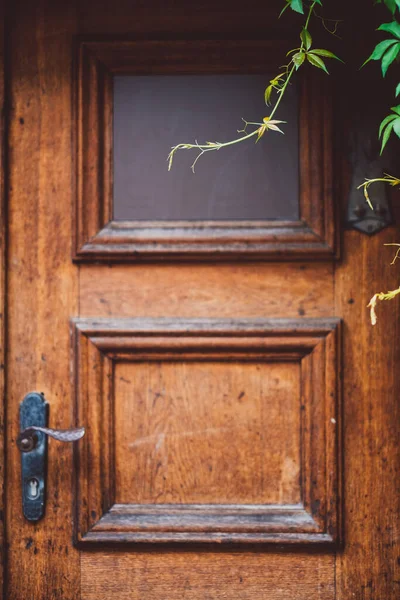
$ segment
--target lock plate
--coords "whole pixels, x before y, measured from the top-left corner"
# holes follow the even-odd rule
[[[45,508],[45,489],[47,458],[47,436],[43,433],[39,431],[35,431],[34,439],[26,441],[31,443],[32,447],[21,453],[22,493],[22,497],[23,513],[26,519],[34,522],[39,520],[44,516]],[[45,400],[42,394],[33,392],[26,395],[20,405],[20,427],[21,431],[33,426],[46,427],[48,419],[48,404]]]

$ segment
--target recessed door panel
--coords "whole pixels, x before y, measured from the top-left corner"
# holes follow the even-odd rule
[[[296,504],[301,502],[300,485],[300,362],[273,362],[189,361],[118,363],[115,372],[115,423],[118,440],[116,447],[116,499],[117,503],[158,504]]]
[[[335,319],[290,321],[283,319],[262,320],[164,319],[79,319],[74,321],[76,408],[80,420],[89,423],[88,433],[78,448],[77,494],[79,498],[76,537],[79,545],[115,543],[200,543],[205,542],[334,544],[340,539],[338,422],[340,409],[338,375],[339,362],[338,347],[339,322]]]

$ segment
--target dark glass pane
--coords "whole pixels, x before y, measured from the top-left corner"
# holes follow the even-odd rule
[[[249,121],[260,122],[270,109],[264,105],[264,90],[270,77],[262,75],[202,75],[196,76],[116,76],[114,83],[114,220],[259,220],[270,219],[297,220],[299,216],[298,151],[298,103],[296,89],[291,86],[277,115],[289,122],[284,127],[285,135],[270,131],[256,144],[252,140],[204,155],[199,161],[194,175],[190,167],[196,156],[196,151],[180,151],[176,154],[172,171],[167,172],[167,156],[171,146],[181,142],[227,141],[238,135],[235,130],[243,128],[242,117]]]

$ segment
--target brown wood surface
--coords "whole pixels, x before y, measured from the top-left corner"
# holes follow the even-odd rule
[[[341,538],[340,472],[341,450],[338,444],[340,425],[340,322],[336,319],[135,319],[77,319],[73,320],[75,398],[78,421],[87,423],[87,435],[77,447],[76,474],[76,541],[81,544],[186,542],[287,543],[337,543]],[[167,426],[178,432],[184,444],[163,457],[158,440]],[[151,437],[150,454],[138,461],[132,456],[125,437],[138,443]],[[281,489],[282,478],[291,480],[291,497],[271,496],[271,489]],[[279,402],[280,418],[268,417],[268,410],[273,411],[273,402]],[[270,378],[281,382],[272,399]],[[246,394],[256,403],[251,411],[244,405]],[[128,397],[120,378],[131,386]],[[204,432],[198,440],[194,433],[194,428]],[[167,395],[171,398],[166,408],[161,408]],[[278,458],[281,442],[286,450]],[[132,482],[130,474],[132,467],[136,478]],[[297,377],[293,385],[293,366]],[[290,405],[284,400],[292,395]],[[207,463],[214,471],[212,478]]]
[[[343,406],[344,507],[345,533],[344,547],[337,559],[337,600],[389,600],[400,598],[400,546],[399,527],[400,505],[400,382],[399,371],[400,349],[400,304],[397,300],[378,304],[378,325],[371,327],[367,305],[374,293],[397,288],[399,284],[399,263],[390,265],[396,249],[383,244],[400,242],[400,196],[395,192],[390,195],[396,225],[370,238],[348,230],[343,235],[343,258],[335,269],[335,313],[344,319],[343,346],[343,385],[345,392]],[[342,0],[338,8],[341,14],[347,14],[343,30],[349,64],[345,95],[338,86],[335,98],[337,122],[342,124],[337,130],[337,167],[342,176],[336,180],[339,200],[344,214],[351,183],[351,166],[349,162],[349,134],[363,101],[368,98],[367,105],[384,103],[382,110],[387,111],[386,98],[392,97],[393,81],[382,82],[378,67],[360,73],[359,66],[370,51],[371,38],[360,30],[357,12],[348,14],[348,1]],[[364,7],[363,20],[371,32],[377,22],[376,9]],[[397,140],[395,141],[392,168],[398,173],[400,166]],[[373,145],[380,118],[378,114],[369,136]],[[390,159],[390,150],[385,152],[383,161],[384,169]],[[383,10],[380,23],[388,16]]]
[[[185,362],[179,363],[158,361],[139,363],[122,362],[115,367],[115,394],[118,399],[115,409],[115,428],[118,433],[116,448],[116,502],[144,504],[211,504],[217,500],[219,504],[295,504],[301,502],[299,481],[300,455],[299,364],[295,363]]]
[[[5,305],[6,295],[6,226],[7,222],[6,209],[6,157],[5,153],[6,131],[6,114],[7,106],[6,102],[5,71],[5,7],[3,2],[0,7],[0,595],[4,594],[4,569],[6,556],[5,541],[5,454],[6,438],[5,415],[5,353],[6,331],[5,327],[6,319]]]
[[[145,598],[162,598],[166,600],[218,600],[222,598],[232,600],[239,598],[243,600],[265,599],[272,600],[335,600],[334,557],[330,555],[315,555],[311,561],[308,555],[259,553],[249,552],[247,553],[201,553],[156,553],[137,555],[133,554],[103,553],[98,554],[88,553],[82,555],[82,600],[141,600]]]
[[[332,264],[300,263],[296,264],[246,264],[196,265],[195,269],[190,265],[148,265],[144,268],[132,265],[82,266],[80,270],[80,307],[82,315],[97,317],[129,317],[133,315],[143,317],[209,317],[250,317],[254,316],[295,318],[299,316],[320,318],[334,316],[334,284]],[[107,285],[102,284],[106,277]]]
[[[70,262],[72,193],[71,184],[71,90],[70,86],[71,36],[75,26],[74,7],[69,3],[63,5],[45,1],[32,4],[18,0],[9,7],[10,38],[8,51],[11,105],[8,148],[9,156],[8,253],[8,401],[7,538],[8,543],[6,600],[43,599],[77,600],[80,594],[78,553],[71,544],[72,499],[71,495],[72,447],[66,444],[49,443],[47,511],[47,518],[35,525],[24,520],[21,509],[20,458],[15,442],[19,429],[19,404],[26,393],[36,390],[44,393],[50,404],[50,427],[67,428],[73,426],[73,419],[69,373],[70,343],[68,324],[70,315],[77,310],[77,276]]]
[[[345,323],[343,357],[344,371],[343,384],[346,391],[344,399],[344,472],[345,540],[343,552],[338,555],[337,568],[337,599],[344,600],[353,597],[362,600],[394,600],[400,596],[399,527],[400,503],[400,446],[399,442],[400,406],[398,401],[400,394],[399,362],[400,358],[400,305],[395,301],[380,305],[378,309],[378,324],[372,328],[366,306],[373,293],[382,289],[394,289],[399,285],[398,268],[390,265],[393,250],[382,245],[399,240],[399,230],[392,228],[372,238],[361,237],[354,231],[345,234],[344,261],[337,267],[336,282],[336,313],[343,315]]]
[[[7,471],[7,577],[5,598],[41,600],[124,600],[240,598],[278,600],[397,600],[399,593],[399,516],[400,512],[399,393],[399,302],[380,305],[378,326],[371,328],[366,305],[373,292],[398,287],[397,267],[390,267],[391,252],[382,243],[399,241],[398,226],[369,239],[356,232],[342,233],[343,259],[334,268],[332,263],[266,264],[85,265],[73,266],[71,260],[73,250],[71,216],[74,194],[74,166],[72,78],[73,37],[77,34],[86,38],[138,36],[176,37],[176,30],[191,36],[232,39],[287,38],[288,26],[276,27],[277,3],[254,0],[237,6],[225,0],[190,3],[180,0],[168,6],[158,0],[146,3],[82,0],[76,8],[74,3],[16,0],[9,8],[7,59],[10,106],[8,146],[9,192],[8,204]],[[117,335],[120,355],[114,370],[126,379],[142,363],[132,360],[132,349],[118,321],[124,317],[267,319],[343,318],[343,434],[326,435],[330,428],[316,427],[317,419],[340,421],[317,402],[321,395],[334,393],[323,381],[335,381],[340,374],[337,359],[327,367],[325,380],[318,375],[324,362],[322,349],[304,358],[307,383],[301,391],[313,395],[313,410],[301,417],[303,431],[312,432],[326,449],[326,460],[304,443],[302,458],[316,474],[330,474],[336,449],[343,453],[337,464],[339,475],[343,467],[344,493],[334,487],[335,478],[328,478],[325,490],[326,505],[314,504],[312,518],[291,504],[285,514],[296,527],[308,528],[308,541],[327,525],[339,532],[335,508],[344,505],[344,537],[341,545],[303,549],[280,544],[278,552],[269,546],[238,548],[194,548],[190,553],[177,546],[152,549],[131,544],[116,549],[106,542],[138,526],[157,527],[162,537],[166,517],[154,505],[112,504],[120,486],[122,500],[132,501],[122,477],[129,477],[131,466],[119,450],[119,484],[114,488],[111,465],[114,442],[113,415],[121,422],[125,415],[101,400],[112,397],[112,368],[105,354],[113,355]],[[19,401],[30,390],[44,391],[51,404],[50,425],[68,427],[74,424],[74,403],[70,380],[71,362],[69,321],[76,316],[113,321],[115,329],[100,340],[100,352],[89,339],[95,328],[91,320],[85,331],[82,351],[87,358],[80,393],[93,401],[79,404],[92,432],[75,454],[86,458],[73,462],[71,447],[49,443],[48,501],[46,518],[36,525],[25,523],[21,513],[20,458],[16,446]],[[342,132],[335,159],[336,195],[343,212],[348,193],[347,148],[350,123],[342,120],[336,97],[336,130]],[[84,531],[89,531],[96,551],[83,546],[79,553],[73,544],[74,476],[77,472],[85,483]],[[167,507],[173,528],[182,529],[185,519],[198,527],[199,515],[192,506],[183,517]],[[142,356],[147,362],[151,346],[163,342],[152,324],[153,339],[143,343]],[[230,513],[222,507],[213,522],[228,528]],[[316,498],[311,477],[306,496],[307,509]],[[270,524],[281,518],[282,507],[269,511]],[[130,392],[119,388],[117,396],[127,406]],[[357,18],[350,27],[353,47],[358,29]],[[347,86],[340,110],[349,111]],[[120,425],[128,439],[135,426]],[[202,511],[202,520],[209,518],[213,508]],[[101,478],[103,486],[99,497],[96,487]],[[283,350],[275,347],[275,360]],[[318,186],[332,186],[326,179]],[[248,517],[246,527],[255,527]]]
[[[128,32],[135,38],[142,39],[146,32],[155,32],[162,38],[193,38],[202,39],[206,37],[228,39],[271,39],[278,40],[293,32],[298,33],[298,21],[289,17],[281,21],[282,25],[278,28],[275,22],[282,6],[275,0],[265,3],[258,0],[249,0],[246,4],[234,3],[230,0],[218,0],[218,4],[212,0],[202,0],[190,4],[185,0],[179,0],[169,5],[166,11],[164,0],[154,0],[154,10],[149,11],[147,3],[138,4],[133,12],[130,0],[120,0],[114,7],[106,0],[80,0],[79,5],[79,32],[83,35],[101,35],[105,33],[121,37]]]

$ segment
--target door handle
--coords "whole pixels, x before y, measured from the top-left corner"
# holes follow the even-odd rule
[[[85,435],[85,428],[73,428],[65,430],[58,430],[46,427],[35,426],[31,426],[24,429],[19,435],[17,439],[17,444],[21,452],[23,453],[32,451],[36,446],[38,442],[38,437],[35,432],[40,432],[59,441],[66,442],[72,442],[77,441]]]
[[[47,445],[47,436],[51,437],[60,442],[76,442],[85,435],[85,428],[74,428],[66,430],[60,430],[47,427],[49,406],[42,394],[34,392],[26,395],[20,405],[20,433],[16,441],[18,447],[21,452],[22,498],[23,513],[26,519],[34,522],[40,520],[44,515],[45,509],[46,487]]]

